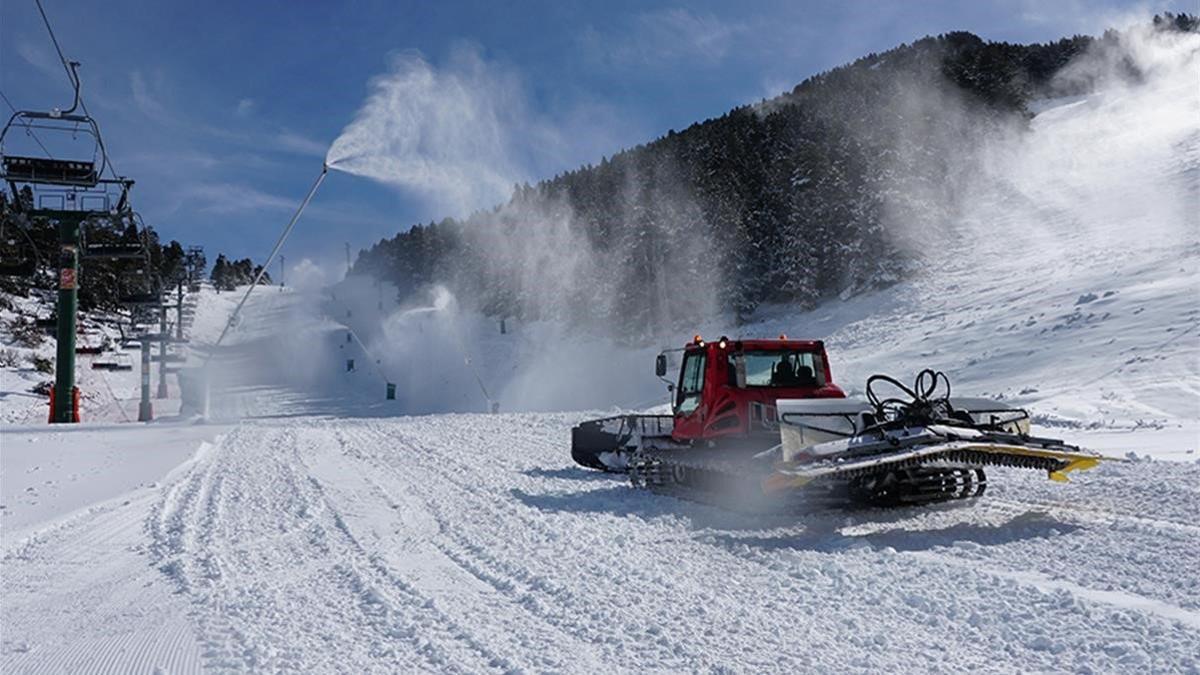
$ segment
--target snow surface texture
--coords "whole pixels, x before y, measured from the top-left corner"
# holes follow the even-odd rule
[[[194,672],[202,669],[307,672],[667,671],[882,670],[1195,670],[1200,652],[1200,591],[1193,571],[1200,562],[1199,463],[1143,461],[1103,466],[1061,486],[1033,473],[996,469],[986,498],[962,507],[813,514],[802,519],[751,517],[631,490],[622,478],[579,469],[567,457],[568,428],[588,415],[579,413],[449,414],[386,418],[385,403],[366,405],[371,372],[340,369],[345,329],[311,314],[313,298],[273,290],[257,295],[218,362],[217,408],[258,415],[235,425],[161,423],[144,427],[6,429],[2,435],[5,514],[0,571],[3,626],[0,669],[6,672]],[[76,473],[94,493],[72,502],[40,481]],[[202,298],[196,331],[218,325],[224,297]],[[251,355],[269,353],[294,367],[283,376]],[[200,450],[172,471],[166,468],[197,444]]]
[[[398,418],[425,405],[481,411],[493,397],[505,408],[564,408],[653,398],[662,388],[649,374],[653,352],[579,338],[553,350],[540,349],[553,326],[496,324],[456,311],[452,298],[438,295],[424,307],[386,308],[387,322],[366,325],[378,290],[322,298],[264,287],[251,299],[245,316],[213,359],[212,413],[206,425],[177,418],[146,426],[14,427],[7,402],[0,443],[0,672],[194,672],[202,669],[303,672],[564,672],[965,671],[1196,672],[1200,667],[1200,491],[1196,286],[1200,92],[1186,88],[1134,91],[1114,90],[1076,101],[1046,102],[1025,142],[998,144],[987,184],[962,209],[979,226],[940,246],[930,274],[878,296],[850,298],[799,316],[767,313],[750,332],[827,338],[837,379],[851,388],[873,372],[907,373],[928,365],[948,369],[961,395],[988,394],[1031,407],[1051,433],[1084,445],[1157,457],[1104,465],[1061,486],[1031,471],[991,470],[987,496],[970,504],[921,509],[819,513],[799,518],[751,517],[631,490],[622,478],[581,470],[568,459],[569,428],[592,413],[445,414]],[[206,356],[238,296],[203,291],[198,299],[192,360]],[[577,393],[596,370],[601,363],[599,401]],[[120,419],[101,396],[92,419]],[[399,401],[381,400],[388,379],[401,384]]]
[[[3,666],[6,672],[191,670],[197,668],[275,671],[636,671],[929,670],[1189,670],[1200,652],[1200,592],[1193,573],[1200,556],[1200,530],[1193,524],[1200,465],[1146,462],[1105,467],[1062,487],[1030,473],[998,470],[987,498],[969,507],[814,515],[803,520],[750,518],[631,490],[622,479],[572,467],[563,450],[574,414],[503,414],[355,420],[272,420],[243,423],[154,488],[99,506],[22,541],[5,541]]]

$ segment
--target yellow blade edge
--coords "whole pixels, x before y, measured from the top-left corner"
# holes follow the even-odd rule
[[[1048,457],[1069,460],[1068,464],[1059,470],[1048,472],[1048,477],[1055,482],[1069,482],[1069,478],[1066,474],[1072,471],[1082,471],[1096,467],[1102,461],[1122,461],[1115,458],[1065,451],[1012,445],[990,444],[977,444],[965,443],[960,448],[996,454],[1004,454],[1037,457]],[[813,481],[813,477],[793,475],[776,472],[761,481],[761,490],[766,494],[791,489],[802,488]]]
[[[812,478],[799,476],[792,476],[778,473],[774,473],[761,481],[761,488],[764,494],[769,494],[774,492],[803,487],[812,481]]]
[[[1060,470],[1048,472],[1048,477],[1052,480],[1058,482],[1069,482],[1069,478],[1066,474],[1072,471],[1080,471],[1093,468],[1100,463],[1100,458],[1083,458],[1076,459]]]

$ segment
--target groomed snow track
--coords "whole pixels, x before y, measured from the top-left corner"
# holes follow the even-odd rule
[[[558,414],[245,422],[196,455],[159,487],[94,508],[6,548],[3,561],[4,627],[0,670],[7,672],[186,672],[200,669],[329,672],[504,672],[873,670],[880,671],[1140,670],[1189,671],[1200,653],[1200,526],[1196,526],[1200,465],[1149,461],[1107,466],[1060,486],[1018,470],[997,470],[987,496],[970,506],[828,513],[804,519],[747,516],[630,489],[623,479],[573,467],[563,450],[569,429],[581,416]]]

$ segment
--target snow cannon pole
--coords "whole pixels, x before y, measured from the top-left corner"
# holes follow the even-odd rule
[[[269,267],[278,255],[302,214],[312,199],[315,193],[326,177],[329,169],[328,164],[323,163],[322,169],[304,198],[279,237],[268,257],[261,265],[257,274],[232,313],[217,340],[213,345],[204,362],[205,374],[203,380],[205,389],[204,396],[204,410],[203,415],[206,419],[209,414],[209,378],[206,373],[209,363],[231,328],[235,324],[242,309],[253,291],[266,273]]]

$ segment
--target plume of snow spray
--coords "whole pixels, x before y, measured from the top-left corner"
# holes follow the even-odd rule
[[[1195,366],[1200,347],[1195,338],[1196,271],[1200,241],[1200,34],[1152,29],[1144,17],[1139,25],[1101,39],[1067,65],[1031,105],[1032,119],[965,143],[939,128],[897,128],[895,136],[899,148],[950,147],[948,173],[958,176],[943,191],[889,196],[893,232],[905,238],[923,265],[918,282],[899,286],[875,303],[865,297],[856,309],[830,308],[799,319],[816,321],[822,313],[863,312],[827,337],[845,382],[860,382],[875,371],[901,372],[931,366],[951,372],[960,391],[1007,392],[1065,416],[1083,419],[1195,418],[1200,388]],[[939,92],[911,91],[922,105],[957,107],[968,123],[977,112]]]
[[[541,320],[523,325],[519,334],[496,340],[497,319],[487,318],[470,301],[461,307],[445,289],[433,290],[430,303],[385,318],[382,338],[389,346],[372,347],[394,362],[402,390],[411,393],[412,410],[479,409],[479,389],[504,390],[500,397],[505,409],[575,407],[646,398],[646,382],[659,388],[652,378],[640,379],[637,391],[631,391],[627,374],[617,382],[612,367],[631,351],[605,340],[587,340],[590,350],[582,350],[580,333],[607,317],[628,260],[617,254],[597,251],[567,202],[560,199],[509,200],[513,185],[555,172],[613,147],[602,130],[585,117],[571,117],[564,126],[551,123],[532,112],[521,78],[513,69],[485,61],[476,48],[459,44],[446,63],[436,67],[416,52],[395,55],[388,72],[373,79],[369,98],[330,149],[326,162],[331,168],[371,178],[424,198],[433,213],[459,215],[500,204],[493,219],[467,219],[460,232],[473,250],[485,252],[483,265],[520,287],[520,313]],[[624,187],[632,196],[622,201],[634,209],[644,182],[630,170]],[[692,226],[703,217],[690,202],[677,209],[680,221]],[[664,281],[660,290],[660,315],[685,305],[670,297]],[[708,302],[717,297],[705,283],[677,283]],[[411,367],[409,359],[437,365],[427,377]],[[681,189],[670,195],[664,187],[653,199],[686,201]],[[706,245],[693,235],[686,243],[698,258]],[[476,383],[463,359],[480,372]]]
[[[431,202],[430,206],[441,212],[459,213],[497,203],[508,197],[514,182],[526,179],[523,159],[529,156],[515,140],[514,132],[532,130],[519,79],[511,70],[486,63],[477,50],[461,44],[452,52],[450,65],[436,70],[419,52],[405,52],[392,56],[389,71],[371,80],[371,93],[355,118],[330,147],[326,161],[330,168],[359,175],[412,191]],[[538,140],[520,138],[522,143]]]

